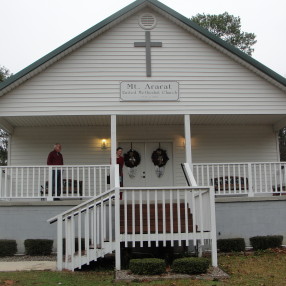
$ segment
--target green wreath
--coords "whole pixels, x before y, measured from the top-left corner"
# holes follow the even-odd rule
[[[152,154],[152,162],[153,162],[155,166],[161,167],[165,166],[169,159],[169,156],[168,158],[166,150],[164,150],[160,148],[157,148]]]
[[[127,167],[132,168],[133,168],[139,165],[141,160],[140,154],[136,151],[132,149],[131,149],[126,153],[124,155],[124,162]]]

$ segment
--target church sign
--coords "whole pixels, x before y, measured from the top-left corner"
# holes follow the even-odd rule
[[[120,85],[120,96],[122,101],[175,101],[179,100],[179,83],[175,81],[123,81]]]

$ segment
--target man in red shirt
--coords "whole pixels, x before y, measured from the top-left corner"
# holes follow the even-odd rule
[[[56,143],[54,146],[54,150],[49,153],[47,160],[47,165],[57,166],[58,165],[63,165],[63,157],[61,153],[61,145],[60,143]],[[61,170],[53,170],[52,173],[52,195],[54,196],[56,192],[58,197],[61,195]]]

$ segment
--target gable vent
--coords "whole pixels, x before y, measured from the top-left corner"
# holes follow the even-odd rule
[[[142,28],[146,30],[150,30],[154,28],[156,24],[156,19],[154,15],[150,13],[144,13],[146,14],[142,14],[139,19],[139,24]]]

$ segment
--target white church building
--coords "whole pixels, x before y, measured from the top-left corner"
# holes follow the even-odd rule
[[[210,243],[213,251],[213,265],[216,265],[216,238],[244,237],[247,244],[250,236],[277,234],[286,235],[285,180],[285,164],[280,162],[278,138],[278,131],[286,125],[286,79],[244,53],[215,36],[157,0],[138,0],[92,27],[0,84],[0,127],[9,133],[8,165],[0,168],[0,239],[17,239],[19,253],[24,252],[23,241],[28,238],[54,238],[58,254],[58,269],[67,268],[74,269],[115,250],[117,259],[116,268],[120,269],[120,242],[126,245],[169,243],[177,245],[193,243],[200,246]],[[47,157],[57,141],[63,145],[64,166],[47,166]],[[122,146],[126,161],[123,169],[124,186],[120,188],[115,148]],[[51,173],[56,170],[61,171],[60,196],[53,196]],[[74,237],[84,238],[84,252],[75,254]],[[63,238],[67,239],[65,256],[61,255]]]

